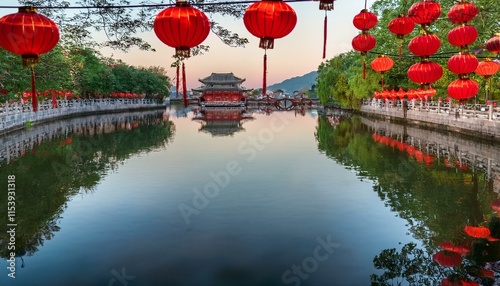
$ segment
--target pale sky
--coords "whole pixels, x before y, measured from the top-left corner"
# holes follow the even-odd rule
[[[268,58],[267,81],[268,85],[274,84],[295,76],[299,76],[315,70],[323,60],[322,56],[324,11],[318,10],[319,2],[309,2],[288,3],[295,11],[297,15],[297,24],[292,32],[286,37],[275,40],[274,49],[267,51]],[[233,72],[236,76],[247,79],[242,85],[248,88],[258,88],[262,87],[263,60],[264,50],[258,47],[259,39],[250,34],[246,29],[242,19],[223,18],[218,15],[207,15],[225,27],[238,34],[249,39],[249,43],[243,48],[233,48],[223,44],[215,34],[211,33],[202,44],[210,46],[210,51],[203,55],[189,58],[185,61],[187,85],[188,89],[194,88],[202,85],[197,79],[204,78],[214,72]],[[352,18],[364,8],[365,0],[337,0],[335,4],[335,10],[328,12],[328,28],[327,59],[344,52],[352,50],[351,41],[359,32],[352,24]],[[171,79],[175,78],[175,69],[170,68],[174,49],[162,43],[152,31],[141,34],[157,51],[153,52],[140,51],[135,49],[127,53],[106,49],[100,51],[106,56],[112,56],[134,66],[162,66],[166,68]],[[0,9],[0,17],[18,11],[15,9]],[[2,0],[0,5],[20,5],[14,0]],[[136,4],[140,1],[130,0],[131,4]],[[374,1],[368,0],[368,9]]]

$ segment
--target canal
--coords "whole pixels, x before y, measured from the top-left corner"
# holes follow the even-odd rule
[[[338,111],[325,116],[315,110],[287,111],[226,109],[194,110],[171,106],[161,110],[82,117],[38,125],[0,137],[0,206],[1,285],[178,285],[182,286],[269,285],[461,285],[447,283],[476,282],[468,285],[493,285],[500,276],[500,241],[499,195],[500,150],[498,145],[369,119]]]

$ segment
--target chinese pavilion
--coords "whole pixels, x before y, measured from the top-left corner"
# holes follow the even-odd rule
[[[205,85],[201,87],[192,90],[195,92],[201,92],[199,99],[201,106],[239,106],[244,105],[246,98],[244,93],[251,90],[242,88],[241,84],[246,80],[235,76],[231,73],[213,73],[209,76],[198,80]]]

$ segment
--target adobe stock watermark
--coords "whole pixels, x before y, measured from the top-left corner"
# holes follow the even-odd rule
[[[318,268],[320,263],[325,261],[331,256],[334,251],[334,249],[340,247],[340,244],[331,241],[331,235],[328,235],[325,242],[322,237],[317,237],[316,240],[318,244],[314,249],[312,255],[305,258],[302,261],[299,265],[294,264],[287,270],[283,273],[281,278],[283,283],[288,284],[295,283],[292,285],[297,286],[301,285],[302,280],[306,280],[309,279],[310,275],[315,272]]]
[[[108,286],[125,286],[129,285],[129,281],[135,280],[135,276],[127,275],[125,267],[121,268],[121,273],[114,269],[109,272],[114,276],[110,280],[108,284]]]
[[[204,184],[200,191],[196,186],[192,188],[193,195],[191,203],[179,203],[178,208],[187,226],[191,223],[191,216],[200,214],[201,210],[205,208],[209,205],[211,199],[215,199],[219,195],[221,190],[227,188],[230,183],[232,178],[242,173],[243,168],[237,160],[232,160],[227,162],[224,169],[214,172],[215,171],[208,172],[211,180]],[[283,114],[277,112],[276,116],[270,119],[268,127],[263,128],[254,136],[249,136],[243,141],[238,144],[237,151],[239,155],[244,155],[247,162],[251,162],[255,160],[259,152],[265,149],[266,145],[270,144],[275,138],[275,134],[282,132],[290,124],[289,120],[285,118]]]

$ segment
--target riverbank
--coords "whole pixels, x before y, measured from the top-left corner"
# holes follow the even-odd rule
[[[147,110],[164,108],[165,104],[149,99],[114,99],[109,98],[105,99],[95,99],[61,100],[57,102],[57,108],[53,108],[52,102],[48,101],[39,102],[39,108],[37,112],[32,112],[30,103],[26,103],[0,104],[0,134],[4,134],[15,131],[20,130],[33,125],[62,119],[94,114],[116,113],[143,110]]]
[[[467,106],[455,107],[439,102],[420,103],[414,101],[407,105],[406,111],[399,103],[394,104],[390,101],[384,103],[380,100],[366,100],[361,107],[360,112],[363,116],[370,117],[375,117],[404,124],[434,129],[447,132],[453,132],[468,136],[500,142],[500,110],[492,104],[486,105],[480,107],[474,106]]]

